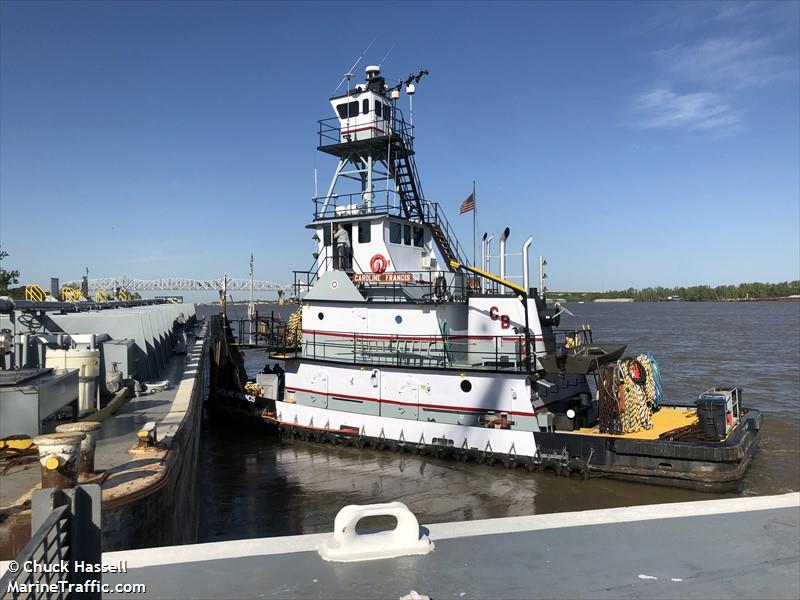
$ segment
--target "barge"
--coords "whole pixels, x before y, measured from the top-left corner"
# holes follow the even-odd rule
[[[256,418],[283,437],[419,453],[586,477],[601,475],[714,491],[738,489],[760,439],[761,413],[742,404],[741,390],[734,386],[713,388],[684,404],[670,404],[662,398],[659,365],[652,355],[625,356],[625,347],[597,343],[588,324],[574,331],[558,328],[566,308],[548,298],[540,277],[539,288],[531,287],[529,254],[533,238],[528,236],[517,255],[508,253],[509,227],[499,237],[498,250],[493,254],[492,236],[483,235],[479,260],[469,261],[440,205],[425,198],[415,159],[413,118],[406,119],[399,105],[403,88],[410,100],[425,70],[391,87],[376,66],[369,66],[363,82],[330,99],[335,117],[319,121],[319,151],[338,159],[326,195],[314,198],[312,268],[295,272],[296,312],[282,326],[279,344],[272,335],[270,363],[255,380],[247,382],[236,346],[215,353],[229,367],[218,372],[211,407]],[[217,326],[218,349],[232,339],[223,316]],[[521,256],[521,273],[513,277],[509,256]],[[461,206],[462,212],[475,211],[475,190]]]
[[[202,417],[208,377],[206,323],[196,323],[194,305],[157,300],[93,301],[20,300],[0,298],[0,561],[14,558],[31,539],[33,492],[56,484],[71,488],[75,483],[99,485],[102,498],[102,548],[107,551],[196,542],[198,525],[197,474]],[[41,442],[55,431],[91,431],[94,442],[85,449],[81,444],[79,460],[74,454],[62,454],[52,465]],[[187,326],[175,328],[176,319],[184,314]]]

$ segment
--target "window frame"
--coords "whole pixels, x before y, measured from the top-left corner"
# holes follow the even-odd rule
[[[424,247],[424,228],[417,225],[412,225],[412,246],[421,248]],[[416,242],[419,241],[419,243]]]
[[[366,244],[371,243],[371,221],[359,221],[357,224],[357,240],[359,244]],[[367,235],[361,235],[365,231]]]
[[[402,245],[402,223],[395,221],[389,221],[389,243],[393,244]],[[396,230],[397,234],[397,241],[394,241],[393,234]]]

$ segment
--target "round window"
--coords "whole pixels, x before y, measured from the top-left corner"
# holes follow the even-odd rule
[[[402,316],[401,315],[397,315],[395,318],[395,322],[398,324],[401,324],[403,320]]]
[[[461,390],[466,393],[471,391],[472,387],[472,385],[470,381],[465,379],[461,381],[460,386]]]
[[[319,320],[323,320],[324,318],[324,314],[321,312],[318,313],[318,318]]]

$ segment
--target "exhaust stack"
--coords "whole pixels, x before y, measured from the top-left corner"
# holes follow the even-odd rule
[[[499,244],[499,248],[500,270],[499,275],[501,279],[506,279],[506,246],[507,240],[510,234],[510,228],[506,227],[500,239]]]
[[[494,237],[491,233],[486,240],[486,262],[484,268],[487,272],[491,272],[491,258],[492,260],[491,251],[491,243]]]
[[[488,253],[487,250],[487,241],[488,233],[484,233],[481,239],[481,261],[480,265],[481,269],[486,270],[486,258]],[[481,277],[481,283],[480,285],[481,289],[481,293],[485,293],[485,283]]]
[[[533,241],[533,236],[530,236],[523,245],[522,250],[523,272],[523,286],[527,293],[529,293],[530,287],[529,280],[530,276],[529,269],[529,253],[530,247]]]

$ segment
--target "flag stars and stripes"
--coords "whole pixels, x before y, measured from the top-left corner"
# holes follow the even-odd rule
[[[475,210],[475,203],[474,192],[463,202],[460,207],[459,212],[461,214]]]

